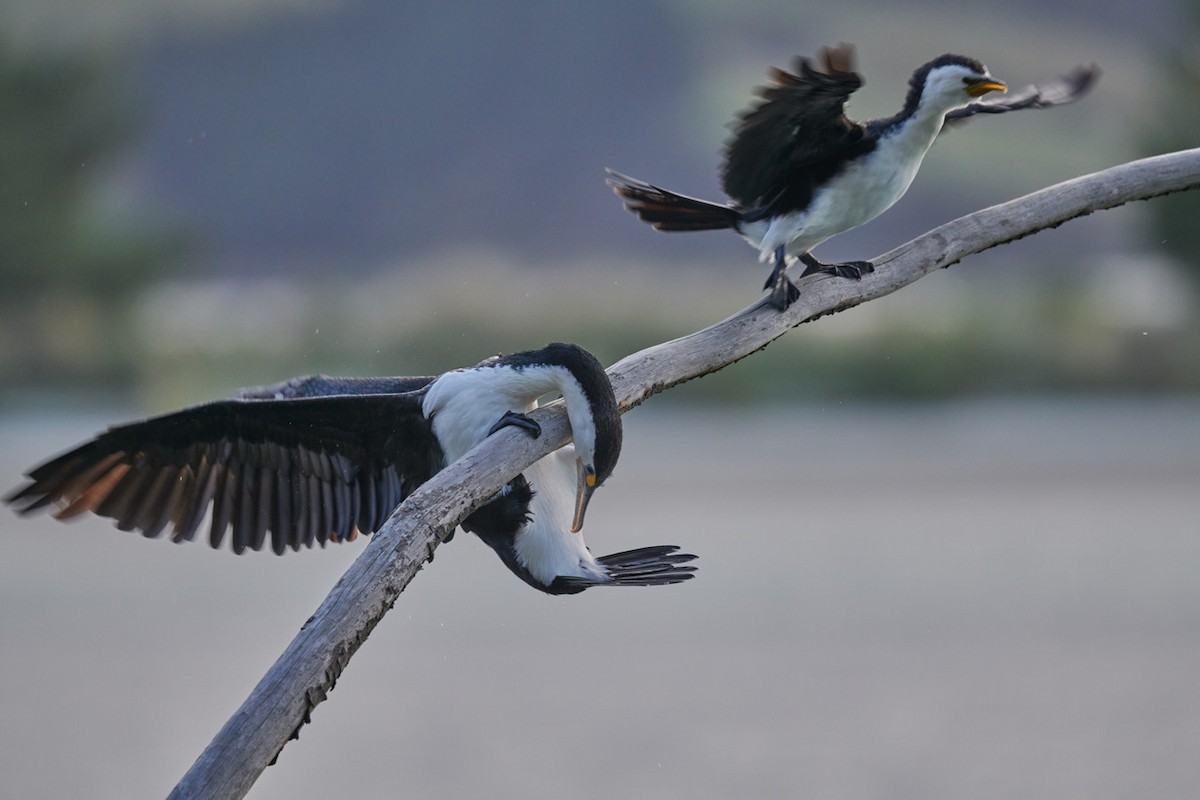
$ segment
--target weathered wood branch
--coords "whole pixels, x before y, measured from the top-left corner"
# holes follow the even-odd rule
[[[510,427],[502,430],[426,483],[402,504],[378,533],[173,791],[173,798],[240,798],[308,720],[313,708],[325,698],[358,648],[443,539],[469,513],[520,471],[569,440],[569,427],[558,402],[534,413],[543,427],[538,441]],[[609,369],[616,395],[625,411],[675,384],[716,371],[764,347],[797,324],[883,296],[970,255],[1096,211],[1169,193],[1200,188],[1200,148],[1137,161],[1062,183],[947,223],[875,259],[876,271],[859,283],[820,276],[802,282],[801,298],[783,314],[760,302],[706,329],[628,356]]]

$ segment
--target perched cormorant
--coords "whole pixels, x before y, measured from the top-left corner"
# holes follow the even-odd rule
[[[757,90],[763,101],[742,114],[726,149],[722,185],[731,202],[725,205],[681,195],[608,169],[609,183],[637,216],[661,231],[733,229],[760,251],[760,261],[774,261],[774,268],[763,289],[771,289],[770,302],[783,311],[799,294],[785,273],[790,261],[798,258],[807,266],[801,277],[818,272],[856,279],[874,269],[868,260],[824,265],[810,251],[829,238],[868,222],[892,206],[908,189],[926,153],[945,123],[980,114],[1068,104],[1086,92],[1100,72],[1094,67],[1082,67],[1048,84],[1028,87],[1001,101],[975,101],[988,92],[1006,92],[1008,88],[975,59],[946,53],[914,71],[902,111],[893,116],[861,123],[845,116],[844,103],[864,82],[854,70],[853,46],[844,43],[821,51],[819,67],[806,58],[797,58],[794,72],[771,68],[772,84]]]
[[[358,532],[373,533],[415,488],[497,430],[512,424],[539,436],[538,424],[526,414],[541,396],[555,392],[563,396],[574,442],[534,463],[461,524],[494,549],[507,567],[531,586],[551,594],[575,593],[599,585],[664,585],[691,579],[694,567],[682,565],[695,558],[673,546],[648,547],[595,558],[579,533],[591,494],[610,476],[621,451],[622,429],[618,405],[603,367],[589,352],[573,344],[554,343],[534,351],[494,357],[475,366],[434,377],[376,378],[302,377],[142,421],[118,426],[28,472],[29,482],[5,498],[21,515],[52,507],[59,520],[90,512],[115,519],[118,528],[156,537],[170,525],[172,541],[191,541],[212,504],[209,544],[219,548],[229,527],[233,552],[262,549],[269,533],[274,552],[354,539]]]

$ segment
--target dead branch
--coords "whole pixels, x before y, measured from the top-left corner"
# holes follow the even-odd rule
[[[537,441],[506,427],[423,485],[396,510],[248,697],[220,731],[172,792],[171,798],[241,798],[308,720],[314,707],[325,699],[355,652],[447,534],[473,509],[534,461],[566,443],[570,432],[563,411],[557,402],[535,413],[543,432]],[[818,275],[801,283],[801,298],[783,314],[760,302],[708,328],[630,355],[608,369],[624,411],[681,382],[713,372],[765,347],[795,325],[889,294],[927,274],[978,252],[1057,226],[1073,218],[1139,200],[1200,187],[1200,148],[1132,162],[1068,181],[949,222],[875,259],[876,271],[858,283]]]

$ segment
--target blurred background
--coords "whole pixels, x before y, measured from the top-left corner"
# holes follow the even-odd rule
[[[478,542],[460,535],[413,584],[303,732],[250,796],[281,797],[337,790],[365,795],[619,796],[1012,797],[1184,796],[1199,782],[1200,696],[1193,675],[1200,652],[1200,192],[1097,214],[978,256],[892,296],[800,328],[743,363],[655,398],[626,418],[629,441],[619,470],[589,514],[588,539],[597,553],[669,541],[701,555],[699,580],[669,589],[544,598],[511,578]],[[1200,116],[1200,2],[1151,0],[1137,4],[934,2],[464,2],[451,7],[369,0],[104,0],[7,0],[0,8],[0,485],[105,426],[299,374],[430,374],[556,339],[580,342],[607,362],[722,319],[757,299],[765,271],[733,234],[659,235],[630,216],[604,184],[604,167],[717,200],[721,143],[768,67],[842,40],[855,42],[866,83],[849,108],[860,120],[896,112],[913,68],[946,50],[975,56],[1015,87],[1095,61],[1104,72],[1092,95],[1067,108],[975,120],[940,139],[906,198],[884,216],[819,248],[824,260],[870,258],[960,214],[1133,158],[1196,145]],[[241,558],[122,535],[95,518],[69,526],[0,515],[0,795],[117,797],[165,795],[360,550]]]

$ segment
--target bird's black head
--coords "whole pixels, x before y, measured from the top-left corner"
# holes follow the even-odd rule
[[[543,367],[559,368],[564,375],[557,382],[566,404],[579,462],[579,484],[573,530],[577,531],[582,525],[585,510],[592,493],[612,474],[620,454],[623,436],[620,412],[611,384],[602,365],[591,353],[575,344],[555,342],[539,349],[504,357],[503,363],[516,369]]]

